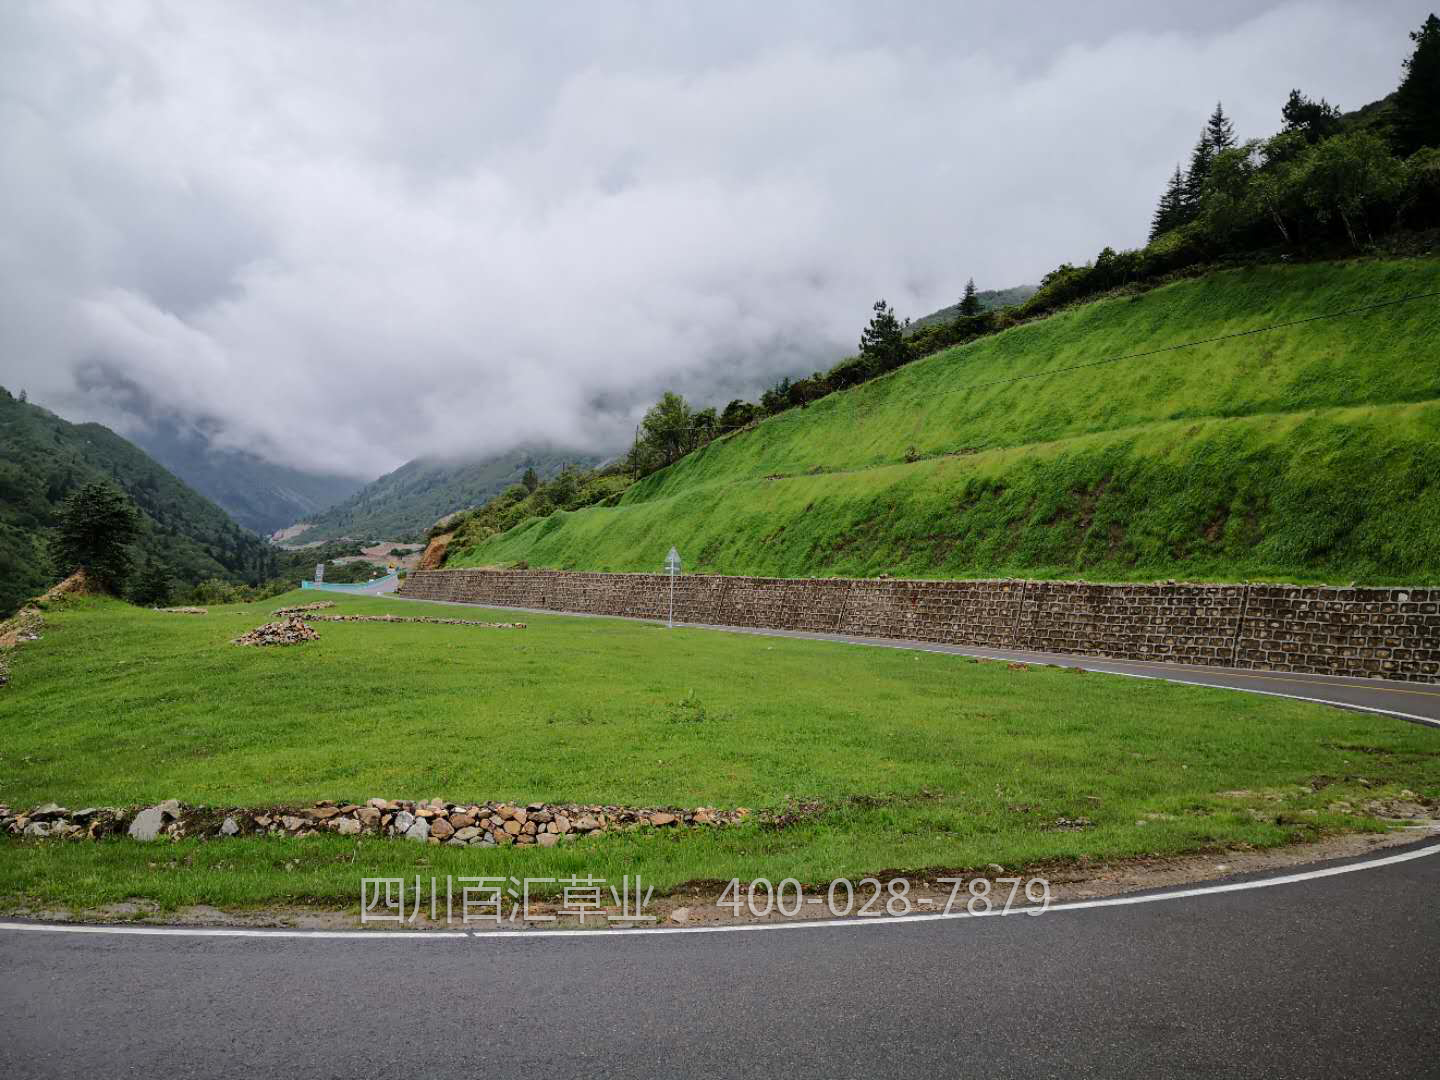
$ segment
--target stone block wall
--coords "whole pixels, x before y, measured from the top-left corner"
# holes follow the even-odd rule
[[[1440,589],[1375,589],[1189,584],[1113,585],[1068,582],[791,579],[682,575],[675,581],[674,612],[677,622],[822,632],[1203,665],[1440,682]],[[413,572],[398,591],[403,597],[664,620],[668,610],[671,583],[664,574],[617,574],[457,569]]]

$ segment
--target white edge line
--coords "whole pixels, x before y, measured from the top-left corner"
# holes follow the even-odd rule
[[[316,940],[407,941],[445,941],[476,939],[540,942],[559,938],[601,940],[619,936],[645,936],[724,933],[808,929],[841,929],[1004,916],[1000,910],[982,913],[942,912],[868,918],[847,918],[721,926],[535,931],[494,930],[484,931],[338,931],[78,925],[0,922],[0,931],[180,937],[312,939]],[[1389,866],[1440,853],[1440,842],[1417,849],[1369,860],[1257,880],[1200,887],[1140,896],[1123,896],[1058,904],[1044,911],[1043,915],[1177,900],[1293,884]],[[1013,916],[1030,914],[1026,908],[1012,911]]]

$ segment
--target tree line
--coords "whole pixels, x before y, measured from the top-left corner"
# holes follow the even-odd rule
[[[826,371],[796,378],[784,377],[763,392],[758,401],[732,400],[722,409],[693,407],[681,394],[667,391],[642,419],[624,466],[636,479],[667,466],[716,438],[884,374],[910,361],[997,332],[1120,287],[1151,284],[1172,274],[1247,254],[1327,253],[1337,248],[1364,249],[1389,233],[1440,226],[1440,20],[1432,13],[1410,37],[1414,45],[1397,90],[1385,100],[1348,116],[1326,101],[1294,89],[1280,109],[1281,130],[1271,138],[1239,141],[1222,105],[1215,105],[1183,169],[1178,164],[1160,195],[1145,248],[1118,251],[1108,246],[1084,265],[1063,264],[1043,277],[1038,291],[1023,303],[999,310],[983,311],[972,279],[967,282],[955,319],[913,330],[884,299],[876,301],[855,352]]]

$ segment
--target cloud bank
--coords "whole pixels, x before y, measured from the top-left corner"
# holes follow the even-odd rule
[[[1142,242],[1152,201],[1219,98],[1245,137],[1271,133],[1292,86],[1352,109],[1393,90],[1425,3],[1212,4],[1199,13],[1149,4],[1031,4],[1009,15],[985,5],[820,3],[779,5],[561,4],[521,7],[461,3],[313,5],[100,1],[4,4],[0,21],[0,381],[75,419],[96,418],[127,431],[157,415],[200,426],[219,447],[244,447],[283,465],[375,475],[419,454],[475,454],[540,440],[600,450],[622,446],[643,407],[667,386],[711,404],[755,391],[776,375],[823,368],[852,349],[871,302],[880,295],[914,316],[953,302],[968,276],[985,289],[1032,281],[1059,262]]]

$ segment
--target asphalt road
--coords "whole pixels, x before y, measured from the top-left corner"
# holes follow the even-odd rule
[[[1354,873],[1259,889],[1028,916],[764,931],[630,936],[387,939],[157,937],[0,930],[0,1075],[16,1080],[44,1077],[690,1077],[1266,1077],[1420,1077],[1440,1075],[1440,925],[1440,853]]]
[[[912,640],[699,624],[677,624],[725,632],[831,641],[864,646],[915,650],[1019,662],[1079,667],[1087,670],[1310,700],[1367,711],[1383,713],[1434,726],[1440,726],[1440,685],[1379,679],[1367,679],[1111,659],[1078,655],[946,645]],[[463,605],[583,618],[617,618],[528,608],[501,608],[494,605]],[[440,602],[391,595],[392,599],[421,604]]]

